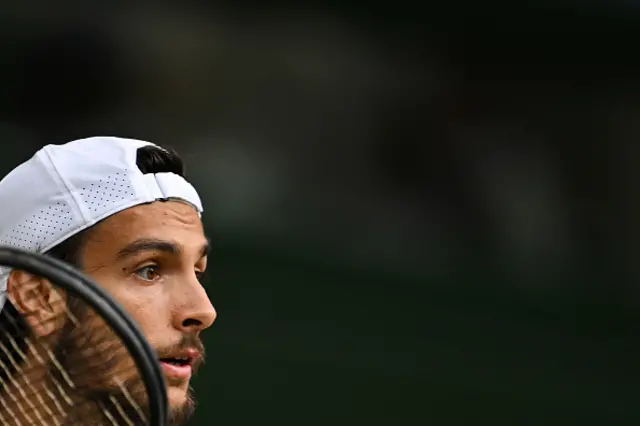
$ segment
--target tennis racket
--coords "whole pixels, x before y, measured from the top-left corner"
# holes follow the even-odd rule
[[[0,264],[42,279],[37,282],[45,283],[45,288],[37,285],[24,303],[38,303],[38,298],[47,297],[46,321],[39,322],[39,318],[30,318],[7,300],[0,313],[0,425],[30,426],[56,425],[165,426],[168,418],[166,389],[164,379],[156,353],[130,317],[113,298],[95,282],[73,267],[56,259],[11,247],[0,247]]]

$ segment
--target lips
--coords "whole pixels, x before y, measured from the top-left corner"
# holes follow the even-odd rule
[[[195,349],[187,349],[167,354],[163,354],[159,359],[161,365],[163,370],[167,376],[176,378],[187,379],[191,376],[194,370],[199,364],[202,358],[201,353]]]
[[[184,380],[189,380],[192,374],[192,369],[191,365],[182,365],[174,364],[170,362],[166,362],[161,360],[160,364],[166,377],[169,378]]]
[[[174,365],[181,366],[192,365],[194,360],[192,358],[184,356],[173,356],[171,357],[165,357],[160,359],[160,361],[166,363]]]

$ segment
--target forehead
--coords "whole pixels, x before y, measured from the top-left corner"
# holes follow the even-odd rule
[[[89,236],[88,243],[94,242],[99,243],[102,250],[118,250],[122,247],[136,240],[145,239],[165,240],[177,242],[187,248],[192,247],[199,249],[206,241],[201,220],[195,209],[188,204],[178,201],[157,201],[149,204],[139,205],[125,210],[111,216],[95,226]]]

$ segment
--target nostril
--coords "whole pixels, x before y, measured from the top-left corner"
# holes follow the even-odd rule
[[[196,319],[192,318],[188,318],[183,321],[182,326],[186,328],[193,327],[203,326],[202,322]]]

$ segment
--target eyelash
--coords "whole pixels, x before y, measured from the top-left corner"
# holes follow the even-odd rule
[[[151,265],[147,265],[136,270],[134,273],[144,280],[150,282],[155,280],[151,279],[148,279],[143,277],[141,273],[141,272],[149,270],[153,270],[154,272],[159,274],[160,272],[160,267],[157,265],[153,264]],[[196,271],[196,277],[198,281],[202,281],[204,277],[205,273],[205,272],[200,271]]]
[[[160,269],[158,265],[147,265],[136,270],[134,273],[144,280],[150,282],[155,280],[151,279],[148,279],[142,276],[142,272],[150,270],[152,270],[158,274]]]

